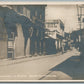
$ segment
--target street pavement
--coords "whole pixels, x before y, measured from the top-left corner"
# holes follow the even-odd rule
[[[78,78],[76,77],[80,74],[77,71],[76,73],[76,69],[79,70],[77,69],[80,61],[79,56],[80,53],[75,49],[74,49],[70,51],[67,51],[67,52],[63,54],[59,54],[46,56],[40,56],[28,58],[25,58],[17,60],[4,60],[0,61],[1,62],[0,67],[0,80],[69,80],[81,78],[79,76]]]

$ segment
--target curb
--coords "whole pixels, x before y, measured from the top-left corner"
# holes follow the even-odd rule
[[[40,56],[39,55],[37,56],[28,57],[18,58],[20,59],[16,58],[15,60],[7,59],[1,60],[0,66],[5,66],[15,64],[26,62],[27,62],[40,59],[43,58],[41,59],[50,57],[59,56],[63,54],[60,52],[59,53],[50,55],[46,55],[42,56],[44,55]],[[68,52],[70,52],[69,50]],[[65,53],[64,52],[64,54],[65,54]]]

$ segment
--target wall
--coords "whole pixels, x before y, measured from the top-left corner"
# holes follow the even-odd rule
[[[24,56],[25,54],[25,56],[29,54],[29,39],[28,41],[29,35],[29,29],[32,25],[32,24],[28,17],[21,15],[17,12],[16,11],[11,9],[12,10],[10,10],[6,13],[5,20],[5,24],[7,28],[8,36],[10,35],[10,32],[14,32],[15,36],[15,53],[16,57],[19,56]],[[17,25],[18,23],[18,27]]]
[[[14,32],[15,44],[14,43],[15,47],[15,57],[22,56],[28,56],[29,53],[30,55],[30,49],[29,51],[30,47],[30,41],[31,43],[30,39],[29,30],[32,25],[35,31],[36,30],[37,26],[40,31],[43,30],[39,28],[44,28],[44,24],[41,24],[39,23],[39,19],[41,19],[43,22],[45,19],[45,6],[41,7],[43,6],[34,6],[30,5],[32,6],[16,6],[12,7],[14,6],[0,7],[1,12],[0,15],[2,17],[3,17],[5,25],[7,30],[8,38],[10,38],[11,31],[12,32]],[[33,20],[33,16],[37,17],[38,22],[37,20],[34,25],[32,22]],[[42,36],[40,34],[42,33],[39,33],[38,39],[39,38],[41,39]],[[35,12],[37,11],[37,16],[36,16]],[[7,54],[6,52],[6,56],[7,58]],[[39,24],[41,25],[36,25]],[[42,14],[42,18],[41,16]],[[4,43],[3,41],[2,43]]]
[[[0,59],[5,58],[7,58],[7,36],[6,27],[5,27],[3,19],[0,17]]]
[[[22,28],[21,24],[16,24],[17,30],[17,36],[15,38],[15,57],[22,56],[24,56],[24,38]]]

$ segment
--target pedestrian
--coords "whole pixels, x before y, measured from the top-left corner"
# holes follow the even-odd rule
[[[64,41],[62,41],[62,53],[64,53],[64,49],[65,45]]]

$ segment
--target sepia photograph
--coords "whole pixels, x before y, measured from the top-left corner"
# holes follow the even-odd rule
[[[0,81],[47,81],[45,80],[50,81],[48,80],[55,81],[67,80],[71,81],[75,80],[84,81],[84,3],[72,3],[74,4],[66,3],[61,3],[57,4],[56,2],[51,3],[45,2],[47,3],[33,4],[29,4],[25,2],[25,4],[17,4],[17,1],[16,4],[1,4],[0,7]]]

